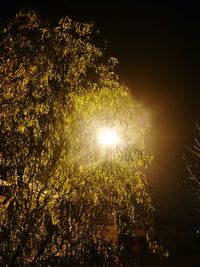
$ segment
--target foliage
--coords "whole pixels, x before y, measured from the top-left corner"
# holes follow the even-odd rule
[[[142,171],[152,159],[144,153],[144,140],[148,130],[148,124],[128,94],[127,89],[120,85],[114,71],[116,59],[106,57],[103,49],[96,47],[93,41],[94,30],[92,25],[74,22],[67,18],[61,19],[56,27],[42,22],[33,11],[27,13],[19,12],[16,16],[2,32],[0,50],[0,102],[1,108],[0,112],[1,124],[0,130],[1,146],[1,179],[10,183],[10,204],[7,210],[3,213],[0,221],[1,231],[0,249],[1,253],[0,262],[2,266],[92,266],[95,261],[102,265],[109,264],[117,266],[119,252],[123,247],[123,242],[118,244],[106,239],[103,233],[108,224],[116,225],[120,236],[131,234],[134,228],[150,229],[151,223],[152,206],[145,175]],[[103,126],[116,128],[122,139],[122,143],[113,150],[99,146],[96,140],[97,131]]]

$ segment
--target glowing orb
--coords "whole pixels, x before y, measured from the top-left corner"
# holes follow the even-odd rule
[[[118,134],[114,129],[110,128],[105,128],[101,130],[98,133],[97,138],[99,145],[105,146],[107,147],[111,147],[115,146],[120,142],[120,138]]]

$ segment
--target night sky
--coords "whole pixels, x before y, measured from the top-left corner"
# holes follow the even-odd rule
[[[195,122],[200,121],[199,103],[200,99],[200,77],[199,73],[200,61],[200,5],[188,0],[187,4],[182,1],[173,1],[173,4],[165,3],[155,4],[150,1],[146,4],[139,1],[133,1],[132,6],[125,1],[107,5],[102,2],[92,4],[85,2],[81,4],[76,1],[59,0],[53,1],[23,1],[1,1],[0,5],[1,25],[15,14],[19,8],[32,7],[44,18],[53,22],[64,16],[68,16],[75,20],[85,22],[94,22],[96,27],[100,32],[100,37],[108,42],[108,54],[119,59],[117,70],[121,83],[129,87],[136,101],[140,103],[149,113],[151,120],[152,128],[149,140],[149,151],[155,158],[148,172],[150,181],[157,191],[165,188],[166,192],[170,193],[176,184],[180,183],[184,172],[184,163],[182,159],[188,146],[192,145],[195,132]]]

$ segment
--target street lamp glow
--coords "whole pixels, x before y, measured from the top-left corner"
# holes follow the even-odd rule
[[[98,143],[103,146],[110,147],[116,146],[120,141],[120,138],[118,134],[114,129],[110,128],[103,128],[103,129],[99,131],[98,136],[97,134]]]

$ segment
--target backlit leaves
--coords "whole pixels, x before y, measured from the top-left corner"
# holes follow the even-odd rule
[[[55,27],[41,21],[33,11],[26,13],[20,12],[2,32],[0,48],[0,107],[1,128],[0,133],[1,143],[0,152],[2,156],[2,179],[8,181],[11,185],[12,204],[0,223],[6,236],[0,244],[0,249],[4,255],[0,260],[2,266],[9,261],[10,266],[61,266],[67,264],[75,266],[74,261],[86,266],[90,263],[91,246],[100,254],[104,255],[105,265],[111,260],[113,266],[117,266],[117,258],[108,257],[109,242],[104,239],[103,230],[111,221],[121,235],[126,233],[128,224],[130,233],[133,228],[142,227],[146,229],[150,226],[149,214],[153,211],[145,177],[141,170],[152,158],[145,154],[144,143],[148,125],[129,95],[128,90],[119,84],[114,68],[117,63],[115,58],[106,58],[102,49],[93,44],[94,25],[75,22],[68,18],[61,19]],[[108,152],[97,145],[96,133],[99,127],[115,127],[123,138],[119,148]],[[110,247],[114,254],[117,244]]]

